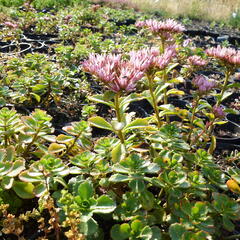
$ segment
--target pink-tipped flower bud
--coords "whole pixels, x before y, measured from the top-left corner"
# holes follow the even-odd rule
[[[64,21],[68,22],[67,23],[72,19],[72,15],[68,15],[64,17]]]
[[[218,59],[220,61],[225,65],[230,65],[234,67],[239,67],[240,65],[240,51],[232,48],[228,48],[219,46],[215,47],[213,47],[206,50],[206,54],[211,57]]]
[[[210,91],[215,87],[216,87],[216,82],[208,79],[208,78],[202,75],[198,75],[200,76],[196,76],[192,81],[192,82],[194,85],[198,90],[200,94],[202,94],[206,93]]]
[[[207,63],[208,62],[200,57],[201,56],[193,55],[195,56],[191,56],[187,59],[187,63],[192,66],[197,66],[195,67],[199,66],[197,67],[205,66]]]
[[[151,31],[154,34],[158,35],[167,40],[171,40],[172,38],[172,34],[181,33],[185,30],[185,27],[181,24],[177,23],[176,21],[172,19],[168,19],[164,21],[158,21],[154,19],[151,19],[143,21],[139,21],[136,23],[136,27],[145,27]]]
[[[124,90],[128,92],[135,90],[136,82],[142,78],[145,73],[139,68],[139,64],[134,64],[130,61],[122,60],[120,55],[108,54],[110,55],[102,54],[104,55],[95,54],[91,54],[88,60],[84,61],[83,65],[83,69],[88,72],[94,75],[101,81],[111,90],[115,92],[120,92],[118,91]]]
[[[224,109],[220,106],[217,106],[215,105],[212,110],[215,117],[216,118],[220,118],[220,119],[225,117],[226,113],[225,115]]]
[[[9,28],[14,29],[15,29],[19,26],[17,25],[19,24],[10,22],[6,21],[8,22],[4,22],[4,25]]]

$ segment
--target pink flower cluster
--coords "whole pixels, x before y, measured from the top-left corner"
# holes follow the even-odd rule
[[[145,27],[147,28],[155,34],[157,34],[166,39],[170,39],[172,35],[172,34],[181,33],[185,30],[185,27],[181,24],[177,23],[176,21],[172,19],[168,19],[164,21],[158,21],[154,19],[151,19],[143,21],[138,21],[136,24],[137,27]]]
[[[240,51],[232,48],[228,48],[219,46],[215,47],[213,47],[209,49],[206,50],[206,54],[211,57],[215,58],[223,62],[224,64],[236,66],[236,67],[240,66]]]
[[[137,51],[133,51],[129,53],[129,60],[122,60],[122,57],[119,53],[118,55],[112,54],[107,55],[105,54],[100,55],[98,54],[91,54],[88,60],[85,60],[83,64],[83,69],[88,72],[94,75],[101,81],[110,89],[115,92],[119,92],[119,91],[124,90],[129,93],[135,89],[136,83],[139,80],[144,76],[145,72],[151,71],[153,68],[157,68],[159,70],[164,69],[170,62],[172,57],[175,56],[176,52],[175,45],[167,48],[165,52],[161,55],[159,55],[159,50],[155,48],[150,48]]]
[[[203,94],[210,91],[211,90],[215,87],[216,87],[216,82],[213,81],[208,79],[208,78],[202,75],[199,75],[195,77],[192,81],[192,82],[195,86],[196,87],[197,87],[200,94]]]
[[[141,71],[146,72],[148,72],[155,68],[159,70],[161,70],[167,67],[171,60],[176,54],[176,47],[177,46],[174,45],[167,47],[165,51],[161,56],[159,50],[156,48],[146,48],[138,51],[134,51],[130,52],[130,62],[137,68]]]
[[[4,25],[9,28],[16,29],[18,26],[18,24],[7,21],[8,22],[4,22]]]
[[[70,15],[66,15],[64,18],[64,21],[68,23],[72,18],[74,16]]]
[[[213,108],[213,113],[216,118],[224,118],[226,114],[225,113],[222,107],[220,106],[215,105]]]
[[[101,55],[95,54],[91,54],[88,60],[84,61],[83,65],[83,69],[88,72],[91,73],[97,77],[113,91],[118,92],[122,90],[129,92],[133,91],[135,88],[136,82],[142,78],[145,73],[141,71],[136,67],[134,67],[130,61],[125,61],[121,59],[121,55],[112,55],[114,54],[107,55],[105,54]]]
[[[202,66],[205,66],[207,63],[208,62],[200,57],[201,56],[193,55],[195,56],[190,56],[187,60],[188,64],[192,66],[200,66],[198,67]]]

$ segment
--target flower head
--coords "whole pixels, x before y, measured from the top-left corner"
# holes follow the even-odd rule
[[[169,64],[171,60],[176,54],[176,46],[174,45],[170,45],[172,46],[167,47],[163,54],[157,58],[156,64],[158,68],[162,70],[162,69],[166,68]]]
[[[64,21],[68,23],[72,18],[74,16],[70,15],[66,15],[64,18]]]
[[[225,113],[222,107],[220,106],[215,105],[212,110],[215,117],[218,118],[224,118],[226,114]]]
[[[159,55],[160,53],[158,49],[156,48],[146,48],[136,51],[132,51],[129,53],[130,57],[130,62],[133,66],[141,71],[145,72],[149,70],[155,66],[156,64],[156,59]]]
[[[155,34],[160,35],[160,36],[165,38],[166,39],[171,39],[172,35],[172,34],[181,33],[185,30],[185,27],[181,24],[177,23],[176,21],[172,19],[168,19],[164,21],[158,21],[154,19],[148,19],[150,20],[142,21],[138,21],[136,24],[137,27],[145,27],[147,28]]]
[[[160,51],[156,48],[146,48],[141,50],[135,51],[130,52],[130,62],[133,66],[141,71],[146,72],[152,71],[155,67],[156,69],[161,70],[167,67],[171,60],[176,54],[176,47],[177,46],[174,45],[167,47],[164,53],[160,55]]]
[[[198,75],[200,76],[196,76],[193,80],[192,83],[197,87],[200,94],[203,94],[210,91],[211,90],[216,86],[216,83],[214,81],[210,80],[206,77],[202,75]]]
[[[125,61],[121,59],[121,55],[117,55],[111,54],[108,55],[104,54],[101,55],[97,54],[91,54],[88,59],[83,64],[83,69],[88,72],[94,75],[111,89],[112,91],[117,92],[124,90],[127,92],[132,92],[135,88],[136,82],[142,78],[145,73],[130,61]]]
[[[209,49],[206,50],[206,54],[211,57],[215,58],[219,60],[224,64],[226,65],[230,65],[234,67],[239,67],[240,65],[240,51],[232,48],[228,48],[219,46],[215,47],[213,47]]]
[[[195,56],[190,56],[187,60],[188,64],[192,66],[200,66],[198,67],[202,66],[205,66],[207,63],[208,62],[200,57],[201,56],[193,55]]]
[[[10,22],[6,21],[8,22],[4,22],[4,25],[9,28],[16,29],[18,26],[18,24]]]
[[[100,7],[101,9],[101,5],[97,4],[95,4],[92,6],[92,9],[95,13]]]

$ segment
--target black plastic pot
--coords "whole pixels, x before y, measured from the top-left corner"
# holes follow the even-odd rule
[[[45,43],[40,41],[39,42],[35,42],[33,43],[32,52],[46,53],[47,55],[49,48],[49,47],[45,45]]]
[[[184,100],[176,98],[169,98],[168,101],[170,105],[171,103],[174,107],[178,107],[182,109],[188,109],[188,105],[190,104],[188,100]]]
[[[232,103],[235,103],[233,102],[237,99],[240,99],[240,93],[239,92],[235,92],[230,95],[230,96],[223,100],[222,104],[224,105],[228,105],[227,106]]]
[[[229,121],[224,124],[220,125],[216,125],[214,130],[214,134],[218,143],[226,143],[231,144],[240,145],[240,126],[233,122]]]
[[[226,115],[226,119],[229,121],[234,123],[240,125],[240,115],[234,114],[229,113],[229,114]]]
[[[27,53],[31,52],[31,44],[29,43],[19,43],[19,45],[15,44],[11,44],[4,46],[0,48],[0,52],[8,54],[12,54],[19,53],[19,54],[23,53]],[[19,47],[20,49],[20,51],[16,52],[16,49],[17,51]]]
[[[142,101],[138,101],[130,103],[128,112],[136,112],[136,116],[139,117],[143,117],[141,118],[148,117],[152,114],[153,110],[153,109],[150,103],[146,100],[140,100]]]
[[[42,41],[53,40],[57,39],[58,36],[56,35],[50,34],[44,35],[46,34],[38,34],[24,33],[23,36],[24,39],[28,41],[40,41],[38,40]]]

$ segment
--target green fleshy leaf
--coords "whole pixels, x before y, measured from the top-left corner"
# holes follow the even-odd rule
[[[5,175],[2,179],[1,184],[4,189],[10,189],[12,187],[14,180],[14,178],[6,176]]]
[[[74,137],[67,135],[61,134],[56,137],[56,141],[59,143],[66,143],[71,141],[75,138]]]
[[[107,92],[103,95],[101,94],[90,96],[87,98],[91,101],[93,101],[99,103],[104,104],[112,108],[114,108],[114,104],[110,101],[113,97],[115,93],[109,91]]]
[[[114,211],[116,207],[116,204],[115,203],[111,198],[106,195],[103,195],[97,199],[97,203],[93,208],[93,212],[98,213],[110,213]]]
[[[37,185],[34,189],[34,194],[37,196],[35,197],[39,197],[43,195],[47,190],[47,188],[45,184],[41,183]]]
[[[109,178],[110,183],[111,182],[125,182],[131,179],[126,175],[120,174],[115,174],[113,175]]]
[[[95,117],[91,117],[89,120],[90,124],[93,126],[103,129],[111,131],[114,131],[111,124],[107,122],[104,118],[97,116]]]
[[[112,158],[112,162],[114,163],[119,162],[123,159],[125,158],[126,153],[125,146],[122,144],[120,143],[118,144],[113,148],[111,152]]]
[[[176,89],[171,89],[167,91],[167,96],[172,95],[170,94],[175,95],[184,95],[185,94],[184,91],[183,91]]]
[[[142,230],[140,234],[140,238],[143,240],[150,240],[152,237],[152,230],[149,226],[145,226]]]
[[[144,119],[138,118],[140,119],[136,119],[130,123],[126,126],[125,127],[123,131],[124,131],[124,132],[129,130],[143,128],[148,126],[148,121]]]
[[[154,199],[155,201],[154,195],[150,192],[146,190],[147,191],[143,191],[141,194],[139,199],[140,199],[141,204],[143,208],[144,209],[149,211],[153,209],[154,205]]]
[[[94,191],[93,187],[91,183],[87,181],[84,181],[86,182],[80,184],[78,188],[78,192],[79,196],[82,200],[88,200],[93,196],[94,192]]]
[[[131,229],[129,225],[130,224],[124,223],[120,225],[118,224],[114,225],[111,230],[111,236],[113,240],[125,240],[129,238],[130,237]]]
[[[32,92],[29,94],[31,95],[35,98],[37,102],[40,102],[41,101],[41,97],[37,94]]]
[[[25,171],[23,173],[22,171],[19,175],[19,179],[22,181],[27,182],[40,182],[44,181],[44,179],[40,177],[43,177],[43,174],[40,172],[35,172],[37,173],[33,172]]]
[[[178,240],[182,239],[183,234],[188,231],[186,229],[182,224],[178,223],[173,223],[175,224],[171,224],[171,226],[169,228],[169,233],[172,240]]]
[[[143,180],[139,179],[132,179],[134,180],[130,181],[128,185],[129,185],[129,186],[132,190],[133,191],[139,193],[139,192],[143,192],[145,189],[145,184]]]
[[[79,226],[80,228],[81,233],[82,233],[87,236],[93,235],[93,234],[97,232],[98,228],[98,224],[97,223],[93,218],[89,218],[88,221],[82,221]]]
[[[16,176],[22,171],[25,169],[25,165],[23,160],[18,160],[14,162],[10,172],[6,175],[10,177],[14,177]]]
[[[10,172],[11,168],[12,168],[12,164],[8,162],[3,162],[5,163],[0,163],[0,176],[3,176]]]
[[[30,199],[35,197],[34,192],[34,185],[32,183],[28,183],[24,182],[15,181],[13,187],[13,189],[20,198],[26,199]]]
[[[66,146],[63,144],[53,143],[52,142],[48,148],[48,152],[54,154],[52,153],[57,153],[61,152],[66,149]]]
[[[234,231],[235,227],[235,226],[232,222],[227,216],[223,215],[222,220],[223,218],[223,226],[227,231],[232,232]]]
[[[56,136],[52,135],[45,135],[41,137],[47,141],[51,142],[55,142],[56,140]]]
[[[153,226],[155,227],[151,227],[152,232],[152,236],[150,240],[162,240],[162,235],[161,230],[157,227]]]
[[[134,220],[131,224],[131,228],[134,233],[140,233],[142,230],[144,226],[142,222],[139,220]]]

